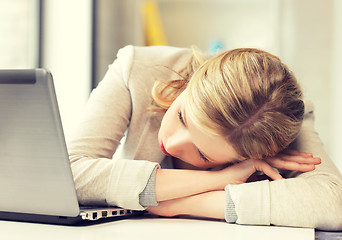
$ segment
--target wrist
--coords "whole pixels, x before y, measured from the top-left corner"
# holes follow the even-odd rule
[[[219,190],[223,190],[226,185],[225,176],[217,171],[190,170],[168,169],[157,169],[155,187],[156,191],[156,198],[157,202],[160,202],[168,200],[177,199],[184,197],[191,196],[202,193],[210,191]]]
[[[185,214],[184,207],[180,202],[183,199],[172,199],[174,200],[170,200],[159,202],[160,203],[156,206],[151,206],[146,209],[148,212],[161,216],[169,217],[173,217],[179,215]]]
[[[225,187],[229,184],[236,184],[236,183],[232,177],[233,175],[234,177],[234,173],[229,169],[231,167],[228,167],[217,171],[213,171],[209,172],[212,173],[212,178],[214,182],[215,180],[216,185],[216,189],[212,189],[215,190],[225,190]]]
[[[210,191],[212,192],[207,192],[182,199],[179,206],[177,214],[180,215],[193,215],[212,218],[221,219],[225,219],[225,200],[226,196],[224,191]]]

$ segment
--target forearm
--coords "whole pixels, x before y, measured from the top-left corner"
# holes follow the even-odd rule
[[[256,171],[255,162],[251,160],[242,162],[242,163],[227,167],[221,170],[215,171],[186,170],[182,169],[158,169],[156,174],[155,183],[156,200],[159,202],[198,194],[211,191],[222,190],[229,184],[240,184],[245,182],[251,174],[252,174]],[[274,171],[270,166],[270,168]]]
[[[191,170],[169,169],[158,169],[156,173],[155,188],[156,195],[156,199],[158,202],[190,196],[210,191],[219,190],[223,190],[225,186],[228,178],[218,171],[205,171]]]
[[[212,218],[221,219],[225,219],[225,203],[226,199],[225,195],[225,191],[220,190],[218,191],[213,191],[176,199],[160,202],[157,207],[151,207],[147,209],[150,212],[158,215],[165,216],[188,215],[192,215]]]
[[[270,211],[271,224],[284,226],[307,227],[317,228],[323,230],[342,230],[342,220],[341,216],[342,206],[342,189],[341,191],[342,181],[337,177],[332,175],[324,174],[320,175],[308,177],[300,177],[277,182],[270,183],[271,213]]]

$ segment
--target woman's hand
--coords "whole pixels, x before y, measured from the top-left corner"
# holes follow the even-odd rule
[[[317,165],[321,163],[321,159],[313,156],[314,155],[310,153],[300,152],[293,150],[287,149],[279,153],[274,157],[268,158],[264,160],[268,163],[268,164],[274,168],[285,170],[297,171],[306,172],[311,171],[315,169],[315,165]]]
[[[273,180],[282,179],[282,176],[272,167],[265,161],[264,160],[248,159],[221,170],[217,173],[222,175],[220,176],[225,176],[226,179],[225,184],[222,189],[224,189],[225,186],[229,184],[241,184],[247,182],[248,179],[257,171],[258,171],[262,172]]]
[[[273,168],[279,169],[286,170],[307,172],[315,169],[315,165],[320,164],[321,160],[320,158],[314,158],[311,153],[306,153],[300,152],[293,150],[285,150],[274,157],[263,160],[249,159],[236,164],[219,171],[221,174],[226,175],[229,184],[239,184],[244,183],[257,171],[263,172],[267,176],[273,180],[282,179],[282,176]]]

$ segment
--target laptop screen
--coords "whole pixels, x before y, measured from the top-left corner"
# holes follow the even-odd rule
[[[0,211],[67,216],[75,216],[79,213],[79,209],[71,171],[60,117],[52,77],[48,71],[40,69],[32,70],[0,70],[0,187],[1,191],[0,206]]]

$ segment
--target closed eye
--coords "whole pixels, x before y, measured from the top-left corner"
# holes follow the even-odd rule
[[[181,123],[186,127],[186,125],[181,111],[178,111],[178,117]],[[199,156],[206,162],[209,162],[208,158],[198,149]]]
[[[186,126],[182,115],[181,111],[178,112],[178,117],[181,123],[185,126]]]
[[[200,156],[205,162],[209,162],[208,158],[205,156],[204,155],[199,149],[198,151]]]

